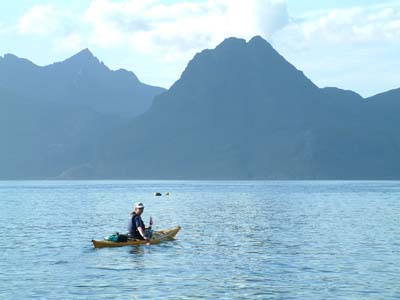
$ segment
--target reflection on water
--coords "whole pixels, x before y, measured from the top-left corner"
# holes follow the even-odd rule
[[[399,240],[400,182],[260,182],[120,181],[56,181],[52,182],[0,182],[0,227],[2,231],[0,242],[0,299],[234,299],[400,299],[400,245]],[[155,229],[171,228],[179,224],[183,227],[176,240],[156,245],[93,249],[90,240],[118,231],[123,233],[129,213],[137,200],[145,203],[144,221],[151,215],[155,217]],[[153,197],[154,191],[171,191],[170,197]]]
[[[143,257],[145,253],[145,248],[143,247],[150,247],[148,246],[132,246],[134,247],[130,247],[129,253],[138,257]]]

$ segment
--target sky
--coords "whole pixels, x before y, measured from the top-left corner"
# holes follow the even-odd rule
[[[0,2],[0,56],[9,53],[28,59],[40,66],[63,60],[86,48],[113,70],[123,68],[134,72],[142,82],[168,88],[178,79],[189,61],[198,52],[207,48],[214,48],[226,38],[233,36],[248,39],[259,34],[272,44],[276,50],[320,87],[331,86],[354,90],[365,97],[400,87],[400,0],[201,0],[26,0]]]

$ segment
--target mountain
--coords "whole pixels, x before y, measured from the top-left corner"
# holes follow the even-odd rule
[[[266,41],[259,36],[247,42],[242,39],[228,38],[215,48],[202,51],[191,60],[181,76],[169,90],[157,95],[149,109],[133,118],[118,112],[113,102],[106,111],[84,97],[82,106],[76,107],[75,96],[90,94],[99,84],[106,88],[108,82],[100,74],[108,70],[86,51],[62,63],[48,66],[46,72],[63,69],[64,79],[72,87],[79,69],[88,83],[78,88],[74,97],[48,98],[42,102],[31,101],[29,89],[38,87],[34,70],[38,67],[18,58],[18,71],[33,80],[21,90],[3,90],[8,101],[3,101],[11,113],[0,113],[0,138],[8,143],[0,151],[1,164],[8,167],[0,170],[0,177],[16,178],[123,179],[400,179],[400,160],[398,156],[400,149],[400,90],[390,91],[365,99],[355,92],[332,87],[320,88],[286,60]],[[57,95],[65,91],[64,84],[43,88],[40,95]],[[30,107],[31,111],[27,110],[20,111],[20,107]],[[21,91],[27,97],[21,98]],[[12,147],[7,146],[10,139]]]
[[[151,106],[154,96],[162,93],[165,89],[147,85],[140,82],[134,73],[121,69],[116,71],[112,71],[96,58],[89,50],[85,49],[65,61],[42,67],[38,66],[27,60],[19,58],[11,54],[6,54],[0,61],[0,89],[6,90],[24,98],[28,98],[33,100],[54,102],[66,105],[86,107],[102,114],[119,116],[129,118],[142,114]]]
[[[164,89],[142,84],[133,73],[123,70],[111,71],[86,49],[65,61],[44,67],[40,67],[27,60],[8,54],[0,58],[0,179],[35,179],[54,178],[76,165],[82,167],[95,156],[104,142],[119,128],[125,126],[129,119],[142,113],[149,108],[155,95],[162,93]]]
[[[400,178],[399,159],[393,155],[399,150],[398,136],[399,121],[393,117],[391,122],[385,121],[387,116],[399,114],[398,108],[393,113],[378,99],[364,99],[356,93],[335,88],[319,88],[310,80],[274,50],[271,45],[260,37],[255,37],[248,42],[242,39],[228,38],[215,49],[202,51],[192,59],[178,81],[166,92],[156,97],[152,106],[146,113],[132,121],[128,127],[108,141],[99,159],[90,163],[92,176],[143,179],[349,179]],[[396,96],[391,101],[396,103]]]
[[[375,95],[366,99],[370,105],[372,110],[376,113],[383,114],[385,115],[385,120],[390,119],[398,119],[398,113],[400,110],[400,88]]]

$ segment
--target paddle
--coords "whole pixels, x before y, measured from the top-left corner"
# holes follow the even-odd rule
[[[152,216],[150,216],[149,225],[149,226],[148,230],[150,231],[153,229],[151,229],[153,224],[154,224]],[[150,233],[149,235],[149,239],[147,243],[146,244],[146,245],[150,245],[151,244],[150,242],[151,236],[151,232],[148,233]]]

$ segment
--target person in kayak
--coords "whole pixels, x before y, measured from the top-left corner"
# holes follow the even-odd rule
[[[146,230],[145,225],[141,217],[142,213],[143,213],[144,207],[143,203],[139,202],[134,205],[136,206],[135,207],[134,212],[131,213],[129,217],[128,226],[128,237],[130,238],[144,240],[148,241],[150,239],[149,238],[146,234]]]

